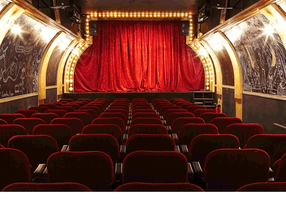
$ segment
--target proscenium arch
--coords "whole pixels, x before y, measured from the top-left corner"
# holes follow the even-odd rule
[[[39,104],[43,104],[45,99],[46,99],[46,76],[48,64],[49,61],[52,53],[55,48],[56,47],[58,42],[57,40],[63,36],[65,34],[61,31],[54,36],[47,46],[44,52],[39,66],[38,75],[38,100]]]
[[[242,119],[242,101],[243,85],[243,81],[242,70],[240,62],[238,56],[234,47],[230,41],[225,34],[220,31],[218,33],[230,57],[233,68],[234,75],[234,79],[235,93],[234,97],[236,100],[236,117]]]
[[[78,42],[78,40],[76,39],[69,44],[61,58],[60,62],[58,66],[57,75],[57,90],[58,100],[63,93],[63,88],[64,84],[63,79],[64,71],[67,60],[71,52],[75,47]]]
[[[217,89],[216,91],[217,95],[222,95],[222,77],[221,66],[217,57],[213,49],[206,41],[202,39],[201,42],[202,44],[205,48],[209,54],[211,58],[214,65],[213,64],[214,69],[215,67],[214,78],[216,78],[216,85]],[[223,103],[221,98],[220,106],[221,104],[221,110],[222,112]]]

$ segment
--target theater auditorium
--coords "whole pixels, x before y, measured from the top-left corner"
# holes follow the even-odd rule
[[[204,192],[230,192],[239,193],[253,191],[286,191],[286,4],[286,0],[202,0],[165,0],[118,0],[0,0],[0,190],[4,192],[62,191],[119,193],[124,192],[161,191],[184,192],[200,194]]]

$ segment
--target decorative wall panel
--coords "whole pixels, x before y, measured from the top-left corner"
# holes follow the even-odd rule
[[[231,60],[228,53],[226,49],[220,42],[216,34],[206,37],[205,39],[212,48],[216,55],[219,62],[221,68],[222,78],[222,83],[223,85],[234,86],[234,76],[233,69],[232,65]]]
[[[244,91],[255,92],[274,95],[285,96],[286,94],[286,51],[282,41],[278,34],[272,26],[270,21],[262,14],[257,14],[249,19],[224,31],[225,34],[232,43],[239,57],[243,75],[243,87]]]
[[[14,26],[18,25],[21,31],[19,34],[12,33],[13,27],[7,33],[0,47],[0,98],[8,97],[26,94],[33,93],[38,91],[38,75],[39,65],[46,47],[48,44],[58,31],[40,23],[24,14],[23,14],[15,21]]]

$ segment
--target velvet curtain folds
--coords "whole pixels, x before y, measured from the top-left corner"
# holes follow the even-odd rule
[[[191,48],[186,45],[186,37],[181,34],[181,25],[180,21],[98,21],[98,36],[95,36],[93,45],[86,50],[78,61],[75,71],[75,92],[168,92],[173,91],[180,92],[204,89],[204,69],[199,59]]]

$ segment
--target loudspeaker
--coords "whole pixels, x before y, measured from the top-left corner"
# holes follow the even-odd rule
[[[189,25],[190,25],[189,21],[182,21],[181,24],[181,35],[188,36],[189,36]]]
[[[97,36],[98,35],[97,28],[97,21],[90,21],[89,24],[89,35],[92,36]]]

